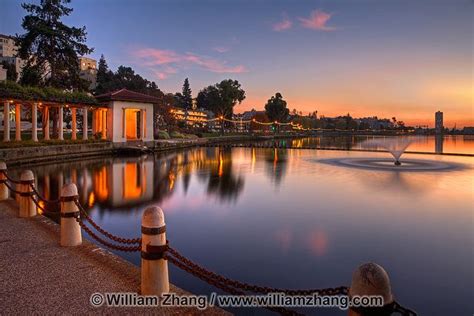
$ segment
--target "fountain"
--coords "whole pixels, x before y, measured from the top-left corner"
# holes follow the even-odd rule
[[[446,162],[438,160],[418,159],[403,159],[403,167],[400,158],[410,145],[419,140],[413,137],[388,137],[386,138],[376,138],[365,141],[361,144],[362,149],[371,149],[379,152],[383,149],[390,153],[393,158],[389,159],[380,157],[380,153],[363,157],[351,157],[324,159],[318,159],[319,162],[348,167],[374,170],[403,172],[443,171],[458,169],[464,167],[460,164],[450,162]]]
[[[377,149],[382,148],[388,151],[394,158],[394,165],[399,166],[401,165],[400,158],[401,156],[406,150],[413,142],[413,140],[407,138],[403,138],[395,137],[397,138],[392,138],[374,139],[363,142],[361,145],[366,148],[372,148]]]

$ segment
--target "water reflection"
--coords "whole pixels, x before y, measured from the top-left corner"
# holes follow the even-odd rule
[[[122,209],[126,210],[130,205],[135,207],[152,202],[161,202],[173,194],[176,189],[176,182],[182,181],[183,192],[186,194],[193,176],[206,186],[208,195],[217,197],[220,201],[235,201],[244,187],[244,179],[242,175],[237,174],[233,166],[231,149],[207,148],[209,149],[195,150],[165,154],[149,155],[138,158],[107,158],[98,160],[78,161],[67,164],[56,164],[35,168],[36,185],[46,199],[58,199],[61,187],[66,183],[72,182],[77,184],[81,203],[89,208],[97,204],[104,208]],[[50,210],[54,210],[54,206],[50,206]]]
[[[198,148],[187,151],[164,153],[136,158],[112,157],[33,167],[39,189],[49,199],[56,199],[63,183],[74,182],[78,185],[81,203],[87,206],[90,216],[102,227],[114,234],[130,238],[139,237],[141,215],[146,206],[156,203],[164,209],[169,230],[168,237],[176,249],[210,269],[229,277],[253,283],[285,288],[309,288],[348,285],[353,268],[363,262],[374,261],[383,265],[391,275],[393,289],[400,301],[418,311],[420,315],[451,315],[453,306],[457,307],[456,314],[465,314],[471,310],[469,290],[472,270],[472,239],[472,168],[457,169],[447,172],[383,172],[323,164],[320,160],[368,157],[386,157],[386,153],[371,153],[344,151],[325,151],[272,148]],[[207,294],[216,290],[170,265],[172,282],[195,294]],[[472,157],[463,157],[407,154],[412,159],[428,159],[472,165]],[[316,309],[314,315],[346,315],[344,311]],[[140,254],[117,253],[135,264],[140,265]],[[18,178],[18,171],[11,170],[13,177]],[[439,291],[440,283],[445,291]]]
[[[413,141],[407,150],[409,151],[439,153],[457,153],[472,154],[474,147],[474,135],[452,135],[420,136],[384,136],[362,135],[347,135],[345,136],[319,136],[307,137],[290,140],[271,140],[258,142],[262,144],[269,146],[277,145],[279,147],[285,147],[290,146],[293,148],[330,148],[350,150],[351,149],[365,149],[362,145],[364,142],[376,140],[386,140],[396,138],[408,138]]]
[[[279,186],[286,172],[287,167],[288,153],[288,149],[282,149],[275,148],[271,149],[265,149],[265,157],[266,167],[267,173],[272,180],[276,186]]]

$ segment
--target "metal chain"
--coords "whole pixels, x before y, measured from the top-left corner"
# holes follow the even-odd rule
[[[185,263],[169,255],[164,257],[176,266],[184,271],[189,273],[205,282],[230,294],[235,295],[245,296],[246,294],[245,292],[241,291],[230,286],[222,283],[215,279],[205,274],[200,272],[189,266]],[[273,307],[267,306],[266,309],[276,312],[282,315],[289,315],[296,316],[303,315],[291,310],[286,309],[282,307]]]
[[[80,217],[77,217],[76,220],[82,228],[88,234],[94,239],[105,246],[111,249],[127,252],[136,252],[141,251],[141,245],[134,246],[130,246],[116,245],[109,242],[103,239],[97,235],[88,227],[85,224]]]
[[[58,204],[60,203],[60,199],[53,200],[49,200],[47,199],[43,196],[40,193],[33,184],[30,184],[30,187],[36,196],[42,201],[48,204]]]
[[[402,306],[397,302],[395,301],[393,305],[394,312],[397,312],[404,316],[417,316],[417,313],[414,311],[408,308]]]
[[[20,194],[23,193],[15,189],[9,184],[7,183],[9,182],[4,182],[4,183],[10,191],[11,191],[16,194]]]
[[[0,173],[4,173],[3,174],[6,178],[6,179],[15,184],[19,184],[22,182],[18,180],[16,180],[14,179],[9,176],[8,175],[6,170],[0,170]]]
[[[108,238],[116,242],[126,244],[141,244],[141,238],[138,238],[128,239],[116,236],[106,231],[97,224],[92,219],[87,213],[83,207],[76,198],[74,201],[76,205],[79,209],[83,217],[99,232]]]
[[[337,287],[333,288],[319,289],[306,289],[302,290],[284,289],[260,286],[250,284],[227,278],[210,271],[195,263],[183,256],[178,252],[174,249],[170,247],[168,251],[179,260],[196,270],[232,287],[242,289],[246,291],[257,293],[263,293],[265,294],[278,292],[280,293],[284,293],[288,295],[318,295],[323,296],[348,295],[348,288],[344,286]]]
[[[59,215],[60,213],[61,212],[48,211],[43,207],[40,204],[38,200],[37,200],[32,196],[31,198],[37,207],[41,210],[43,216],[44,215]]]

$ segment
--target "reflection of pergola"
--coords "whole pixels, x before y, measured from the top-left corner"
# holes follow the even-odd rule
[[[58,108],[58,122],[57,131],[59,141],[65,139],[63,134],[64,126],[64,108],[71,108],[72,124],[72,140],[77,140],[77,120],[76,115],[78,108],[82,113],[83,117],[82,136],[82,140],[87,140],[88,120],[87,122],[88,113],[88,109],[92,109],[92,126],[93,134],[101,132],[101,139],[106,139],[107,125],[107,108],[103,106],[89,105],[74,103],[63,103],[47,101],[32,101],[12,99],[0,99],[0,104],[4,105],[3,128],[3,141],[10,141],[10,122],[9,118],[11,105],[15,105],[15,127],[16,131],[15,138],[16,141],[21,141],[21,110],[22,106],[31,106],[31,123],[32,141],[38,142],[37,123],[38,110],[42,112],[44,134],[43,139],[50,140],[50,120],[49,113],[50,108]]]

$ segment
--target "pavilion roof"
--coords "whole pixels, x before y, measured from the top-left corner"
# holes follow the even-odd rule
[[[96,96],[96,98],[99,102],[116,101],[123,101],[136,102],[156,104],[162,102],[161,98],[156,97],[136,92],[125,89],[115,91]]]

